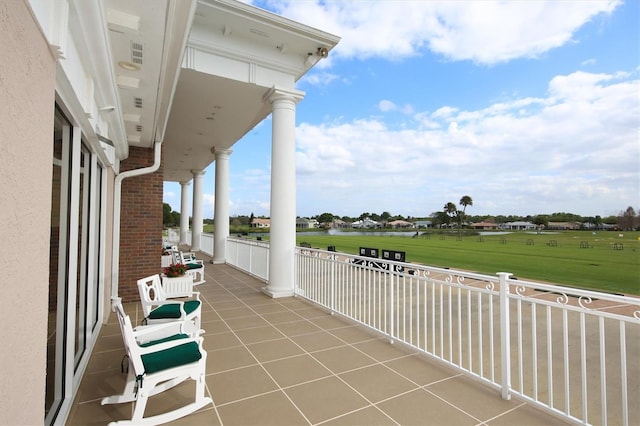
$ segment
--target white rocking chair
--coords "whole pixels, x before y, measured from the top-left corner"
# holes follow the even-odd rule
[[[187,266],[187,274],[193,275],[193,284],[197,285],[205,283],[204,267],[204,263],[202,260],[196,259],[195,254],[190,252],[184,252],[177,250],[172,250],[173,257],[174,263],[181,263]]]
[[[161,339],[139,343],[145,340],[144,334],[157,334],[161,328],[175,326],[171,323],[141,327],[133,330],[129,316],[125,315],[121,305],[116,305],[116,312],[129,362],[127,380],[123,394],[102,398],[101,405],[134,402],[134,408],[131,420],[123,420],[110,423],[112,425],[139,425],[143,424],[154,425],[170,422],[192,413],[213,402],[211,398],[205,396],[205,385],[206,353],[202,347],[202,337],[194,337],[187,334],[171,334]],[[193,402],[175,410],[144,418],[145,410],[149,397],[159,394],[181,383],[188,379],[196,380],[195,398]]]
[[[163,323],[175,321],[183,321],[187,320],[191,322],[196,330],[200,330],[201,320],[201,302],[199,299],[200,292],[193,292],[192,295],[196,299],[178,300],[168,297],[161,283],[160,275],[156,274],[151,276],[137,280],[143,313],[145,317],[144,323],[148,324]]]

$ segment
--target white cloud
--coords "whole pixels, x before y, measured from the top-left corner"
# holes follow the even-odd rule
[[[590,74],[579,71],[569,75],[557,76],[549,82],[547,95],[542,98],[518,98],[493,104],[479,110],[465,111],[453,106],[443,106],[432,113],[417,112],[411,125],[398,126],[379,117],[316,125],[301,123],[297,129],[298,205],[300,214],[315,214],[331,205],[341,209],[334,214],[356,215],[368,210],[423,216],[440,209],[444,203],[468,194],[474,199],[473,214],[526,214],[565,211],[586,215],[608,215],[632,205],[638,208],[640,191],[639,100],[640,81],[623,74]],[[379,102],[380,109],[391,109],[396,105],[391,99]]]
[[[265,2],[269,8],[287,17],[340,36],[342,39],[330,56],[361,59],[380,57],[394,60],[419,55],[428,49],[451,60],[468,60],[484,64],[492,64],[518,58],[532,58],[568,43],[580,42],[574,39],[576,31],[590,21],[601,15],[610,13],[621,4],[621,0],[561,1],[412,1],[407,0],[385,1],[369,1],[333,0],[319,1],[275,0]]]
[[[378,103],[378,107],[381,111],[385,112],[389,111],[393,111],[397,109],[397,106],[392,101],[386,100],[382,100]]]
[[[315,86],[326,86],[335,80],[340,79],[338,75],[326,72],[313,72],[308,74],[303,77],[301,81],[308,84]]]

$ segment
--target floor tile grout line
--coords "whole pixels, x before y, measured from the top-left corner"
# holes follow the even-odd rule
[[[225,424],[223,422],[212,393],[206,380],[206,373],[205,375],[205,386],[207,393],[211,399],[212,401],[213,410],[215,411],[216,415],[217,418],[220,424],[221,425]]]
[[[376,405],[378,404],[376,403],[360,408],[359,408],[332,418],[327,419],[313,425],[314,426],[319,426],[327,423],[347,416],[364,410],[368,408],[374,408],[377,410],[390,420],[397,426],[401,426],[401,424],[399,423],[387,413]]]
[[[516,406],[509,409],[495,416],[485,420],[483,423],[487,423],[492,421],[507,414],[519,409],[520,408],[524,406],[527,406],[526,402],[522,401],[521,402],[521,403]]]
[[[476,421],[480,423],[483,423],[483,421],[479,419],[474,415],[473,415],[465,410],[440,396],[436,393],[425,386],[422,389],[450,406],[470,417]],[[447,379],[448,380],[452,378]]]
[[[457,410],[472,418],[482,424],[483,422],[461,408],[434,393],[428,389],[428,386],[448,380],[459,375],[451,377],[425,385],[421,385],[406,377],[384,363],[403,358],[410,355],[404,355],[399,357],[381,361],[368,354],[368,353],[343,339],[331,332],[332,329],[323,329],[322,331],[326,332],[344,343],[344,345],[310,352],[298,344],[290,337],[286,335],[278,328],[277,324],[272,324],[261,314],[256,311],[237,296],[233,295],[246,307],[250,309],[259,317],[273,327],[287,339],[290,341],[306,354],[310,356],[332,374],[330,375],[304,383],[300,383],[288,387],[282,388],[275,379],[266,369],[250,349],[249,345],[271,341],[276,341],[281,339],[271,339],[264,341],[247,344],[232,330],[234,336],[240,340],[242,344],[250,353],[260,367],[286,396],[289,400],[304,417],[309,423],[309,420],[300,409],[291,399],[284,390],[307,383],[312,383],[315,381],[323,380],[332,376],[339,380],[372,406],[381,411],[388,417],[391,417],[376,405],[379,403],[393,399],[410,392],[417,390],[422,390],[432,395]],[[364,396],[356,389],[344,380],[340,375],[370,367],[374,365],[381,365],[403,378],[406,379],[416,386],[414,389],[408,391],[374,403]],[[341,347],[351,347],[366,356],[372,359],[375,363],[334,374],[332,370],[312,354]],[[314,325],[312,319],[301,317],[302,319],[307,321]],[[274,362],[283,359],[291,358],[290,356],[269,361]],[[345,413],[332,419],[337,419],[350,413]],[[366,341],[381,340],[374,337]],[[361,407],[360,409],[351,412],[359,411],[368,407]],[[229,327],[228,323],[221,317],[227,327]],[[210,303],[209,304],[219,317],[219,315]],[[318,424],[332,420],[326,419]],[[287,310],[292,311],[288,307],[284,306]],[[346,328],[347,327],[339,327],[335,329]],[[348,321],[347,317],[344,321]],[[381,338],[385,337],[381,335]]]
[[[278,329],[276,325],[272,324],[260,314],[258,313],[249,306],[245,304],[250,309],[256,313],[259,317],[274,327],[287,339],[305,353],[310,356],[327,370],[331,373],[331,375],[336,378],[371,405],[374,403],[360,393],[357,389],[353,388],[350,384],[340,377],[304,348],[301,346],[291,338]],[[289,396],[257,358],[247,345],[242,340],[232,329],[233,334],[240,340],[245,348],[250,352],[252,357],[257,361],[263,370],[283,392],[296,409],[301,413],[308,422],[309,420],[302,411]],[[330,333],[330,330],[322,329],[326,332],[344,343],[344,346],[351,346],[351,344]],[[301,317],[305,320],[313,324],[311,320],[307,318]],[[368,355],[373,361],[378,362],[378,360]],[[222,318],[222,319],[229,328],[228,323]],[[297,384],[298,387],[301,384]],[[212,305],[208,302],[210,306]],[[346,372],[341,372],[342,374]],[[331,376],[326,376],[326,378]]]
[[[236,332],[230,328],[228,323],[226,322],[224,318],[220,318],[228,328],[229,327],[234,336],[241,342],[243,347],[247,350],[257,363],[263,371],[270,379],[274,383],[278,390],[280,390],[300,414],[307,422],[310,426],[312,424],[304,413],[295,403],[290,397],[282,388],[276,380],[262,364],[259,360],[255,355]],[[254,311],[256,314],[264,320],[264,319],[261,315]],[[213,308],[209,302],[207,300],[208,305]],[[214,312],[219,316],[215,310],[214,308]],[[245,306],[249,307],[248,306],[245,302]],[[282,333],[279,329],[278,332]]]

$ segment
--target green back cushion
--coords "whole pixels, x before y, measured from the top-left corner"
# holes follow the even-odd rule
[[[180,318],[180,309],[179,304],[170,304],[162,305],[152,311],[148,317],[150,319]],[[200,301],[196,300],[184,301],[184,309],[187,315],[195,311],[200,305]]]
[[[185,344],[153,353],[142,355],[141,358],[145,369],[145,373],[149,374],[184,365],[195,362],[196,362],[202,358],[197,342],[190,342]]]

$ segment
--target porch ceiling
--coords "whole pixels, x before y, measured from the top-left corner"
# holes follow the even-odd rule
[[[214,161],[214,149],[220,150],[230,147],[270,113],[269,105],[262,100],[265,93],[264,87],[232,80],[188,69],[182,69],[178,81],[163,145],[164,155],[164,181],[188,181],[192,179],[192,170],[202,170]]]
[[[234,0],[200,0],[192,3],[174,0],[153,1],[153,8],[147,0],[105,0],[113,64],[120,102],[119,110],[127,138],[126,145],[151,148],[156,141],[163,141],[164,161],[164,180],[169,181],[190,181],[193,171],[206,168],[214,159],[214,151],[229,148],[271,112],[264,95],[273,87],[294,91],[295,82],[313,66],[337,44],[339,38]],[[133,63],[132,69],[125,69],[127,63]]]

